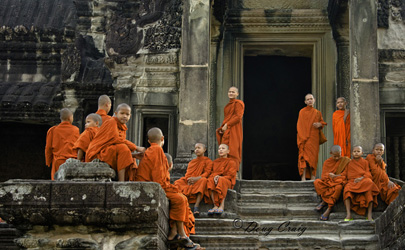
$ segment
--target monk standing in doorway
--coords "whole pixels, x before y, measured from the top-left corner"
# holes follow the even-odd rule
[[[350,122],[350,113],[348,108],[347,110],[347,103],[345,97],[338,97],[336,103],[337,110],[333,114],[333,119],[332,123],[333,125],[334,145],[338,145],[341,147],[343,156],[350,157],[351,153],[351,145]]]
[[[321,112],[313,107],[315,103],[315,97],[311,94],[307,94],[304,101],[307,106],[300,110],[297,125],[297,143],[299,151],[298,164],[299,173],[303,182],[308,178],[315,180],[318,159],[319,147],[320,130],[327,124],[323,120]]]
[[[224,119],[221,126],[216,130],[216,134],[217,140],[219,145],[224,144],[229,145],[229,157],[235,160],[237,164],[239,171],[239,166],[241,161],[242,153],[242,143],[243,139],[242,120],[244,112],[244,105],[243,101],[236,99],[239,94],[238,88],[234,87],[230,87],[228,91],[229,103],[225,106],[224,111]]]

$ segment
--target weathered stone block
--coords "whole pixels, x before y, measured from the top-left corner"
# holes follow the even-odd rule
[[[101,162],[97,159],[87,163],[78,161],[80,160],[69,158],[65,163],[60,166],[58,171],[55,174],[55,180],[61,181],[65,180],[82,181],[110,181],[115,178],[116,174],[115,172],[107,163]]]

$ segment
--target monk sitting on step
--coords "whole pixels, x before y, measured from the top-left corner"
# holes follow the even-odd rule
[[[194,152],[198,157],[189,162],[185,176],[181,178],[174,183],[184,195],[188,198],[188,202],[191,204],[195,203],[194,208],[194,215],[199,215],[199,205],[201,201],[207,186],[207,177],[210,175],[212,166],[212,160],[207,157],[203,155],[206,151],[206,146],[201,143],[196,143]]]
[[[61,124],[52,127],[47,131],[45,152],[46,164],[50,168],[52,165],[51,175],[51,179],[54,180],[54,176],[56,171],[58,171],[60,165],[62,165],[67,159],[72,158],[76,158],[77,154],[77,151],[73,149],[73,146],[79,137],[80,133],[78,127],[72,125],[73,121],[73,114],[68,108],[63,108],[60,112]]]
[[[131,115],[131,107],[124,103],[118,106],[115,112],[115,116],[111,119],[108,119],[100,128],[98,132],[90,144],[86,153],[86,162],[89,162],[97,158],[111,166],[114,170],[118,172],[118,181],[134,180],[135,171],[137,167],[131,152],[133,151],[144,152],[146,148],[137,146],[126,138],[126,132],[127,128],[126,124],[129,120]]]
[[[102,120],[100,115],[93,113],[91,113],[86,117],[85,130],[80,136],[76,142],[75,143],[73,149],[77,150],[77,159],[81,161],[84,161],[84,155],[87,150],[90,143],[93,139],[98,131],[102,123]]]
[[[320,220],[324,221],[328,220],[333,207],[338,200],[342,192],[345,181],[345,177],[341,175],[347,165],[350,161],[350,159],[346,157],[342,157],[342,151],[339,145],[332,146],[330,151],[331,157],[324,162],[323,166],[321,179],[316,179],[314,182],[314,186],[317,194],[321,196],[322,202],[314,209],[320,212],[324,206],[328,206],[327,210],[321,215]]]
[[[366,158],[370,165],[370,169],[373,181],[379,189],[381,199],[388,205],[395,200],[401,187],[390,180],[386,172],[386,165],[382,157],[385,147],[383,143],[378,143],[374,146],[373,153],[368,155]]]
[[[208,215],[217,214],[222,214],[224,210],[225,199],[227,194],[228,189],[232,189],[234,187],[236,180],[236,174],[238,170],[238,166],[235,161],[228,157],[229,153],[229,147],[225,144],[220,144],[218,150],[219,158],[213,161],[212,166],[212,170],[210,175],[208,179],[207,187],[204,198],[206,203],[213,203],[214,207],[208,211]]]
[[[379,193],[378,187],[374,183],[369,169],[369,165],[368,161],[362,158],[363,151],[361,146],[355,146],[352,151],[353,159],[350,161],[342,175],[346,177],[347,183],[344,187],[343,197],[346,209],[347,215],[344,221],[349,221],[353,220],[351,214],[351,209],[357,213],[361,215],[365,215],[367,209],[367,220],[372,220],[372,208],[378,205],[377,200],[377,196]]]

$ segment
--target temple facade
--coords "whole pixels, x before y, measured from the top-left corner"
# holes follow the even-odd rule
[[[209,157],[216,158],[215,129],[221,125],[229,87],[236,86],[246,106],[243,122],[244,130],[243,155],[240,179],[298,180],[296,134],[296,124],[299,110],[304,106],[304,95],[312,92],[316,99],[315,107],[321,111],[328,125],[323,130],[329,141],[320,147],[319,166],[329,155],[329,149],[333,144],[332,120],[336,98],[342,96],[348,100],[351,112],[352,145],[362,145],[366,154],[370,153],[374,144],[381,141],[386,145],[389,176],[404,180],[405,176],[405,18],[405,0],[356,1],[342,0],[113,0],[31,0],[22,1],[5,0],[0,7],[0,129],[1,181],[18,178],[48,179],[50,170],[45,167],[44,153],[46,130],[59,122],[59,110],[65,106],[74,112],[75,124],[83,131],[85,115],[97,111],[97,98],[103,94],[110,95],[115,105],[125,102],[132,107],[132,115],[129,125],[128,138],[138,145],[147,146],[146,132],[152,127],[159,127],[163,130],[166,142],[164,150],[175,156],[175,174],[180,175],[186,163],[190,160],[195,142],[207,144]]]

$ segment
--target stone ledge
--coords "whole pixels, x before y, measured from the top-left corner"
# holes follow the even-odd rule
[[[76,159],[71,158],[66,160],[66,162],[59,167],[59,170],[55,174],[55,180],[60,181],[68,180],[77,181],[109,181],[113,180],[116,176],[115,172],[107,163],[101,162],[97,159],[96,159],[91,162],[82,162]]]

